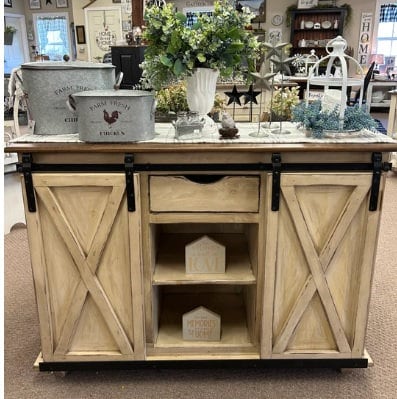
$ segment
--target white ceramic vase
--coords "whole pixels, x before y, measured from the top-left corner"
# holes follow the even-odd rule
[[[219,71],[211,68],[197,68],[192,75],[186,78],[187,86],[187,101],[190,111],[195,111],[199,113],[200,117],[205,117],[211,110],[214,104],[217,79],[219,75]]]

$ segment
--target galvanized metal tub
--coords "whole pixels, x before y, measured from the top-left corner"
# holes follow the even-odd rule
[[[84,62],[80,61],[70,62],[50,62],[36,62],[26,63],[21,65],[23,88],[27,93],[30,116],[35,122],[34,134],[51,135],[77,133],[77,117],[67,108],[66,101],[69,95],[77,92],[101,89],[111,89],[115,83],[115,66],[108,64]]]
[[[69,99],[69,106],[76,110],[78,118],[78,130],[80,139],[87,142],[131,142],[149,140],[153,138],[155,133],[155,102],[154,93],[140,90],[97,90],[95,91],[88,91],[72,94]]]

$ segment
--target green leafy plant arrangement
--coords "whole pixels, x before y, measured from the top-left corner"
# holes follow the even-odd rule
[[[337,106],[331,111],[322,110],[321,101],[315,101],[308,104],[302,102],[293,108],[292,113],[292,121],[300,123],[304,128],[312,131],[312,136],[318,138],[323,138],[325,131],[339,131],[339,111]],[[351,107],[347,107],[344,116],[343,130],[341,132],[357,131],[363,129],[375,130],[376,123],[372,117],[366,112],[365,108],[357,104]]]
[[[146,8],[144,17],[146,25],[143,34],[143,39],[146,45],[145,59],[141,66],[143,70],[142,81],[145,86],[158,89],[174,80],[189,76],[198,67],[205,67],[218,69],[222,77],[229,77],[234,73],[247,69],[249,73],[255,70],[255,62],[259,54],[259,43],[251,31],[245,29],[254,15],[246,10],[239,12],[226,0],[216,0],[214,4],[214,10],[211,16],[204,14],[198,17],[197,21],[191,28],[186,25],[187,19],[185,15],[175,11],[173,5],[169,3],[162,7],[152,6]]]

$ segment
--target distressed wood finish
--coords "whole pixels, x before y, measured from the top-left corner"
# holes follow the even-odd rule
[[[265,296],[264,320],[272,321],[271,354],[269,350],[270,332],[264,333],[263,340],[264,347],[263,356],[284,355],[289,357],[295,354],[327,354],[331,352],[347,357],[364,355],[363,335],[366,327],[372,269],[368,265],[373,263],[377,234],[379,212],[368,212],[368,205],[372,174],[284,174],[282,181],[282,197],[279,212],[273,214],[268,224],[268,235],[280,237],[267,251],[267,264],[272,265],[267,272],[269,292]],[[271,296],[274,300],[271,306]]]
[[[127,211],[125,193],[125,178],[123,174],[43,174],[34,174],[33,182],[36,195],[37,213],[27,213],[30,237],[35,236],[34,254],[32,261],[36,289],[38,293],[40,322],[43,332],[43,357],[45,361],[65,360],[88,356],[92,359],[142,359],[144,355],[142,328],[141,274],[139,235],[134,237],[140,212],[130,215]],[[129,245],[134,239],[139,241],[137,246]]]
[[[14,151],[33,152],[33,163],[41,164],[78,164],[118,164],[117,173],[94,172],[32,172],[37,212],[26,211],[33,274],[40,324],[42,362],[223,359],[356,359],[369,357],[364,348],[373,270],[385,178],[381,179],[377,211],[368,211],[373,174],[367,166],[360,170],[335,172],[306,171],[309,163],[329,164],[371,163],[373,151],[384,151],[383,160],[387,160],[388,152],[397,149],[395,144],[338,145],[334,144],[292,145],[262,144],[158,144],[142,143],[121,145],[71,144],[19,144],[9,147]],[[185,268],[185,246],[205,235],[225,246],[225,272],[188,274]],[[221,316],[221,336],[219,341],[183,340],[183,315],[203,306]],[[156,165],[156,171],[145,170],[134,175],[135,212],[128,212],[125,175],[122,166],[126,153],[133,153],[135,165]],[[281,153],[282,163],[306,164],[292,169],[281,169],[280,211],[272,211],[273,181],[271,166],[272,153]],[[183,164],[261,164],[265,167],[204,172],[184,171]],[[167,164],[178,164],[177,172],[167,170]],[[25,206],[27,210],[26,192],[23,184]],[[164,164],[164,170],[158,170],[158,164]]]
[[[196,183],[183,176],[150,176],[150,209],[154,212],[247,212],[258,212],[259,190],[259,178],[255,176],[227,176],[216,182],[207,184]]]

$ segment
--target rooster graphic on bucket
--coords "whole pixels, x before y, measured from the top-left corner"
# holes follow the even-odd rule
[[[115,110],[110,114],[105,110],[103,110],[104,118],[104,119],[108,124],[109,127],[118,120],[120,114],[122,114],[119,111]]]

